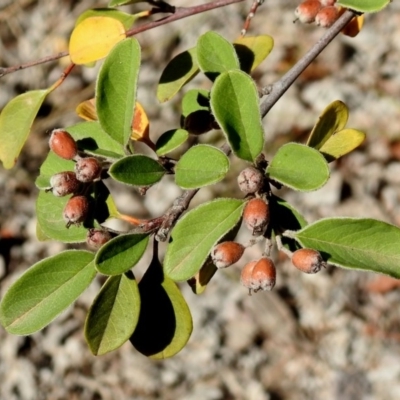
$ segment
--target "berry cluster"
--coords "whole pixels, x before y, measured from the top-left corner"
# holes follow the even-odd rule
[[[79,225],[85,222],[88,217],[90,209],[90,198],[84,194],[88,192],[88,185],[101,179],[102,167],[101,161],[94,157],[85,157],[79,154],[78,147],[76,141],[67,131],[60,129],[56,129],[52,131],[49,141],[49,148],[59,157],[66,160],[71,160],[75,162],[74,171],[66,171],[57,173],[50,178],[50,186],[46,191],[51,192],[58,197],[62,197],[71,194],[73,195],[67,202],[63,211],[63,215],[67,229],[72,225]],[[87,244],[92,248],[96,249],[106,242],[111,239],[111,233],[102,229],[89,229],[87,236]]]
[[[339,15],[339,9],[335,6],[336,0],[304,0],[295,10],[295,21],[299,20],[300,22],[305,23],[316,23],[316,25],[326,28],[329,28],[338,19]]]
[[[268,200],[270,194],[269,185],[264,175],[261,170],[255,167],[248,167],[241,172],[238,177],[238,185],[241,190],[249,199],[246,204],[243,213],[243,223],[251,232],[256,238],[250,241],[248,245],[243,245],[234,241],[225,241],[215,245],[211,253],[211,257],[214,264],[218,269],[226,268],[239,261],[247,248],[263,239],[267,241],[267,249],[260,259],[251,261],[244,266],[241,272],[241,283],[248,289],[250,294],[258,292],[260,290],[272,290],[275,284],[276,278],[276,269],[274,264],[269,255],[270,249],[269,240],[271,232],[267,229],[270,221],[270,210]],[[311,274],[316,273],[326,266],[321,254],[316,250],[304,248],[293,252],[283,248],[281,242],[277,240],[278,248],[290,257],[293,266],[305,273]]]

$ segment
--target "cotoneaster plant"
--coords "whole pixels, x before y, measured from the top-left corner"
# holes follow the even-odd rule
[[[330,218],[308,223],[296,209],[276,194],[282,187],[305,192],[321,189],[329,179],[329,163],[349,153],[363,142],[365,133],[346,127],[349,112],[346,105],[339,100],[327,105],[310,133],[306,143],[287,143],[278,148],[273,157],[267,158],[262,120],[280,97],[323,48],[343,29],[353,23],[352,37],[360,30],[359,13],[379,11],[389,3],[383,0],[320,2],[320,7],[347,7],[357,11],[341,10],[335,23],[297,64],[277,82],[266,88],[258,88],[251,73],[270,54],[274,40],[268,35],[244,36],[261,1],[254,1],[239,39],[228,39],[213,31],[201,35],[191,48],[170,60],[161,73],[155,95],[160,102],[167,102],[180,92],[182,99],[176,127],[154,138],[145,110],[137,100],[141,54],[140,43],[132,36],[146,28],[130,28],[137,18],[162,12],[170,15],[148,24],[147,29],[204,11],[241,1],[227,0],[178,9],[163,2],[148,1],[154,8],[133,16],[114,8],[128,2],[112,0],[107,8],[86,11],[78,19],[70,38],[69,53],[72,63],[58,81],[49,89],[31,91],[16,97],[5,106],[0,116],[0,158],[7,169],[13,167],[43,100],[65,80],[75,64],[89,65],[103,59],[92,98],[77,105],[77,112],[85,121],[53,131],[50,136],[48,156],[42,164],[36,184],[40,191],[36,202],[38,239],[55,240],[70,244],[87,244],[88,250],[68,250],[40,261],[27,270],[2,296],[0,307],[0,323],[11,334],[28,335],[43,328],[78,298],[98,274],[107,277],[88,313],[84,328],[86,341],[94,355],[101,355],[116,349],[128,340],[140,353],[153,358],[166,358],[174,355],[186,345],[192,330],[191,314],[176,282],[187,282],[195,294],[203,293],[217,270],[240,264],[245,249],[257,243],[264,243],[259,258],[242,267],[240,282],[252,293],[273,289],[278,274],[270,253],[274,246],[289,256],[294,266],[306,273],[314,273],[328,265],[379,272],[399,278],[400,228],[373,219]],[[162,215],[148,220],[119,213],[113,198],[119,193],[111,193],[104,182],[110,180],[137,188],[143,195],[152,196],[151,188],[167,175],[172,175],[183,192]],[[238,185],[243,194],[238,198],[216,198],[187,211],[192,199],[203,186],[216,185],[226,177],[231,163],[239,160],[247,165],[238,175]],[[151,245],[153,257],[142,279],[137,283],[133,269]],[[133,228],[123,232],[111,230],[104,224],[113,217],[129,222]],[[234,240],[241,223],[249,229],[250,240],[244,245]],[[199,73],[203,78],[201,88],[187,88],[188,83]],[[164,259],[158,257],[158,245],[162,241],[168,242]],[[146,154],[134,152],[134,144],[139,141],[147,148]],[[225,143],[217,148],[209,131],[214,131]]]

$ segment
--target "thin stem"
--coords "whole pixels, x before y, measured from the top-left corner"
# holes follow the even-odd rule
[[[269,87],[265,88],[265,92],[268,92],[268,96],[261,104],[260,109],[263,119],[275,104],[290,87],[300,75],[315,59],[328,45],[337,35],[351,20],[356,14],[352,10],[347,10],[335,23],[303,57],[279,80]]]

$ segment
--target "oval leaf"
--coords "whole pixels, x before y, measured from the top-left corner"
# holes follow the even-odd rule
[[[352,151],[364,142],[366,136],[363,132],[353,129],[343,129],[330,137],[319,150],[325,157],[328,162],[333,161],[347,154]]]
[[[76,110],[77,115],[81,118],[88,121],[95,121],[98,119],[96,109],[95,100],[93,97],[92,99],[86,100],[82,102],[77,106],[75,112]]]
[[[266,35],[261,35],[252,37],[248,36],[242,37],[238,37],[233,44],[234,47],[240,62],[240,67],[244,72],[249,73],[251,72],[269,55],[273,48],[274,44],[273,37]]]
[[[337,100],[328,105],[320,116],[318,121],[314,127],[307,141],[307,145],[316,149],[320,149],[327,140],[336,132],[344,128],[348,120],[348,115],[349,115],[347,106],[342,102]]]
[[[220,75],[213,86],[211,93],[211,106],[213,114],[222,130],[226,136],[232,150],[237,157],[250,162],[254,162],[263,149],[264,139],[260,113],[259,108],[259,96],[254,81],[246,74],[240,71],[230,71]]]
[[[163,133],[159,138],[156,143],[156,152],[158,156],[164,155],[174,150],[184,143],[188,139],[189,135],[188,131],[183,129],[174,129]]]
[[[308,247],[320,251],[326,261],[335,265],[347,268],[373,271],[386,274],[400,279],[400,229],[387,223],[371,219],[337,218],[328,218],[314,223],[295,233],[294,238],[304,247]]]
[[[154,150],[154,145],[149,137],[150,127],[149,120],[147,115],[142,105],[138,102],[136,102],[135,106],[133,119],[132,126],[131,139],[133,140],[140,141],[147,144],[151,148]]]
[[[233,45],[216,32],[209,31],[198,38],[196,47],[198,64],[203,73],[213,81],[216,79],[219,74],[231,70],[239,69],[240,67],[238,59]]]
[[[174,280],[179,281],[187,280],[195,275],[203,265],[208,257],[213,246],[225,235],[235,227],[241,216],[244,205],[243,200],[231,199],[216,199],[216,200],[203,204],[187,213],[184,217],[180,219],[171,233],[171,240],[168,245],[164,261],[164,269],[167,276]]]
[[[182,100],[182,117],[186,117],[190,114],[199,111],[209,111],[210,107],[210,102],[209,98],[210,94],[209,91],[202,89],[192,89],[186,92]]]
[[[339,5],[356,11],[365,12],[377,12],[381,10],[387,6],[392,0],[338,0],[337,3]]]
[[[3,163],[4,168],[11,169],[15,164],[23,146],[27,139],[34,120],[49,90],[37,90],[24,93],[15,97],[5,106],[0,115],[0,159]]]
[[[326,161],[320,152],[307,146],[295,143],[288,143],[280,148],[275,155],[268,166],[266,172],[270,178],[278,182],[295,190],[306,191],[310,191],[318,189],[324,185],[329,178],[329,168]]]
[[[97,9],[90,9],[82,13],[75,22],[75,26],[79,25],[82,22],[86,19],[92,17],[107,17],[115,19],[121,22],[127,31],[133,24],[137,18],[137,16],[130,14],[117,10],[110,8],[99,8]]]
[[[134,155],[125,157],[111,166],[109,170],[109,175],[118,181],[129,185],[138,186],[146,186],[151,185],[161,180],[161,179],[166,172],[164,168],[156,161],[144,155]]]
[[[138,41],[134,38],[129,38],[116,45],[110,53],[103,64],[98,76],[96,87],[96,107],[97,113],[101,126],[108,135],[124,146],[128,143],[130,137],[132,132],[132,124],[140,63],[140,47]]]
[[[175,180],[177,185],[185,189],[193,189],[216,183],[223,179],[226,175],[229,169],[229,159],[222,151],[212,146],[206,145],[198,145],[189,149],[180,159],[175,168]]]
[[[28,335],[41,329],[47,325],[58,315],[76,300],[92,281],[96,273],[93,262],[93,254],[85,251],[69,250],[45,259],[37,263],[27,270],[9,289],[2,300],[0,307],[0,322],[9,333],[20,335]]]
[[[140,310],[140,297],[137,283],[132,273],[109,277],[94,300],[86,319],[85,326],[85,337],[90,349],[94,355],[101,355],[117,349],[129,339],[133,332],[138,322]]]
[[[188,283],[194,293],[198,295],[204,292],[208,284],[218,269],[217,268],[214,263],[210,260],[205,263],[202,267],[193,277],[188,280]]]
[[[107,17],[91,17],[84,20],[74,28],[70,38],[69,47],[70,58],[72,62],[79,65],[91,63],[100,59],[106,57],[115,44],[125,39],[125,32],[124,25],[119,21],[113,18]]]
[[[141,308],[139,320],[136,329],[130,340],[133,345],[138,351],[147,356],[154,359],[162,359],[171,357],[179,352],[186,344],[190,337],[193,327],[191,314],[186,302],[176,284],[170,279],[164,275],[161,265],[154,259],[139,284],[139,288],[141,299]]]
[[[193,48],[179,54],[171,60],[163,71],[157,88],[157,99],[162,103],[169,100],[186,84],[196,76],[199,71],[197,62],[196,49]]]
[[[101,273],[107,275],[118,275],[124,273],[137,264],[145,252],[149,240],[149,236],[145,234],[123,234],[125,235],[120,235],[107,242],[98,252],[95,259],[96,269]]]

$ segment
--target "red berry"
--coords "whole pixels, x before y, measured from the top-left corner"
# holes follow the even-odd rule
[[[100,175],[101,175],[102,167],[100,163],[96,158],[92,157],[88,157],[86,158],[81,158],[76,162],[75,167],[76,178],[80,181],[85,183],[92,182],[99,179]]]
[[[242,256],[244,252],[245,248],[244,246],[236,242],[231,241],[227,241],[218,244],[212,249],[211,255],[213,262],[217,268],[225,268],[237,262]]]
[[[316,25],[326,28],[328,28],[334,24],[338,18],[339,16],[339,11],[336,7],[332,6],[326,6],[328,7],[323,7],[318,13],[315,18]]]
[[[274,264],[270,258],[266,257],[262,257],[259,261],[253,261],[247,264],[243,269],[241,275],[241,282],[244,286],[248,288],[250,293],[252,291],[256,292],[260,290],[271,290],[275,286],[276,276],[276,269]]]
[[[77,180],[74,172],[70,171],[65,172],[57,173],[50,178],[50,182],[51,188],[45,190],[47,191],[51,191],[55,196],[60,197],[70,194],[75,193],[79,190],[81,183]]]
[[[295,16],[297,21],[297,18],[300,22],[305,23],[310,23],[314,22],[317,14],[321,8],[321,4],[319,0],[306,0],[299,4],[299,5],[295,10]]]
[[[321,268],[326,266],[326,264],[323,260],[321,254],[317,251],[313,249],[304,248],[298,250],[294,252],[291,259],[292,263],[295,267],[301,271],[309,274],[313,274],[319,272]]]
[[[248,167],[241,171],[238,177],[238,185],[241,191],[246,194],[251,194],[255,193],[261,189],[263,185],[263,180],[264,176],[259,170],[253,167]]]
[[[89,199],[84,196],[72,196],[68,201],[64,209],[63,213],[63,217],[67,224],[66,225],[67,228],[74,224],[78,225],[83,222],[84,222],[88,215],[89,211]]]
[[[269,206],[265,201],[260,198],[254,198],[248,201],[244,209],[243,216],[243,220],[249,230],[251,230],[253,235],[261,235],[264,231],[269,222]]]
[[[71,160],[75,158],[78,154],[78,150],[76,142],[70,134],[64,130],[60,129],[53,130],[49,140],[49,145],[51,150],[57,155],[62,158],[67,160]]]
[[[109,241],[112,237],[111,233],[109,231],[102,229],[94,229],[94,228],[88,230],[86,240],[87,245],[96,250],[98,249],[104,244]]]

